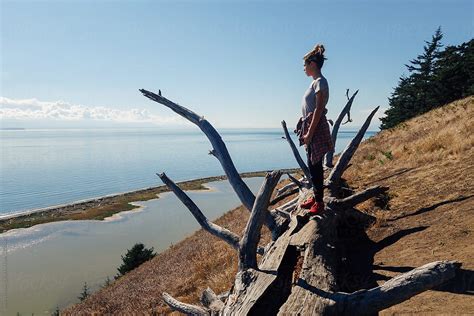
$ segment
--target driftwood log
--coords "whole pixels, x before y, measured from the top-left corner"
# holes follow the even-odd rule
[[[340,281],[344,274],[341,269],[345,254],[338,231],[349,222],[362,229],[374,218],[355,209],[356,205],[387,191],[388,187],[374,186],[347,196],[347,189],[343,191],[341,178],[378,108],[374,109],[357,134],[342,153],[326,179],[325,209],[322,214],[311,217],[298,205],[312,194],[308,178],[298,179],[291,177],[292,182],[278,192],[276,198],[269,200],[281,175],[280,171],[268,172],[256,197],[241,179],[219,134],[206,119],[160,95],[141,89],[142,93],[150,99],[166,106],[198,126],[208,138],[213,147],[211,153],[219,160],[233,188],[243,204],[251,213],[242,237],[209,221],[189,197],[163,173],[158,175],[187,207],[199,223],[205,230],[229,243],[237,252],[239,264],[233,287],[223,295],[217,295],[210,289],[205,290],[201,298],[202,306],[186,304],[175,299],[167,293],[163,293],[163,300],[174,310],[191,315],[370,315],[404,301],[417,294],[435,287],[454,277],[459,264],[449,261],[440,261],[427,264],[389,280],[382,285],[366,289],[362,287],[353,293],[346,292]],[[309,173],[292,140],[283,121],[282,125],[286,138],[297,161],[307,178]],[[259,244],[262,225],[267,225],[272,233],[272,241],[263,248]],[[350,99],[336,122],[337,127],[332,135],[334,140],[344,116],[348,114],[357,91]],[[297,192],[298,196],[277,208],[270,207],[283,197]],[[257,254],[262,254],[261,260],[257,262]],[[332,166],[332,157],[326,165]]]
[[[347,103],[344,107],[336,120],[332,129],[331,135],[334,146],[335,147],[337,139],[337,135],[341,124],[343,125],[347,123],[352,121],[350,117],[350,111],[351,107],[356,95],[358,94],[358,89],[351,97],[351,98],[348,97],[349,89],[346,90],[346,95],[348,99]],[[324,160],[325,158],[324,165],[328,168],[332,168],[333,166],[333,162],[334,150],[333,150],[331,151],[330,151],[326,154]],[[345,116],[347,116],[347,121],[343,123],[342,122],[342,121]]]

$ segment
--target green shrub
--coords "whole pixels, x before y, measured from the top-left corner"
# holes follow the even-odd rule
[[[393,156],[391,151],[381,151],[381,152],[387,159],[392,160],[393,160]]]
[[[116,279],[121,276],[134,269],[143,263],[151,259],[157,255],[153,251],[153,246],[149,249],[145,248],[144,244],[140,243],[136,243],[131,249],[127,250],[126,256],[121,256],[123,262],[121,266],[117,269],[119,272],[117,276],[115,277]]]
[[[79,297],[78,297],[81,302],[85,300],[90,294],[89,289],[87,283],[88,282],[84,282],[83,290]]]

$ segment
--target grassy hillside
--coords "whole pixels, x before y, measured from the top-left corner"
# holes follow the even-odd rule
[[[423,312],[451,314],[474,313],[474,300],[465,293],[467,286],[472,290],[474,263],[474,159],[473,155],[474,133],[474,97],[470,96],[434,110],[394,128],[379,133],[361,145],[344,177],[352,188],[361,189],[374,184],[386,185],[390,187],[389,193],[385,198],[369,201],[360,206],[361,210],[376,216],[377,222],[366,231],[370,239],[378,245],[377,251],[373,253],[373,274],[379,283],[399,273],[435,260],[456,260],[462,262],[463,269],[454,286],[423,293],[403,303],[382,312],[382,314]],[[159,299],[164,289],[178,299],[187,302],[196,302],[204,289],[208,286],[218,293],[228,290],[232,284],[237,267],[236,252],[221,241],[202,231],[198,231],[106,288],[99,291],[80,304],[69,307],[64,314],[103,313],[133,313],[160,314],[170,312]],[[227,213],[216,222],[236,232],[241,232],[248,217],[248,212],[239,207]],[[360,253],[367,250],[361,242]],[[268,231],[263,236],[268,241]]]

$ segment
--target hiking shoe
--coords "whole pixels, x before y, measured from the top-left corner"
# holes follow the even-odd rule
[[[306,200],[306,201],[301,204],[300,203],[300,207],[304,209],[308,209],[316,202],[314,198],[315,197],[311,197]]]
[[[324,210],[324,203],[322,202],[315,202],[312,206],[308,213],[311,215],[317,215],[321,214]]]

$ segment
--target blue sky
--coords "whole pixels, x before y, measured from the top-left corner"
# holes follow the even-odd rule
[[[162,90],[163,95],[206,117],[217,127],[279,127],[283,119],[293,126],[301,112],[301,97],[312,80],[304,75],[302,56],[317,43],[325,44],[327,59],[322,71],[330,84],[329,117],[334,119],[346,102],[345,91],[359,89],[352,113],[354,121],[347,128],[360,126],[370,110],[379,105],[386,109],[391,91],[402,74],[406,73],[405,64],[422,52],[424,41],[430,39],[438,26],[442,27],[445,45],[459,44],[473,38],[474,5],[472,1],[242,1],[1,1],[1,71],[0,112],[3,126],[41,127],[136,126],[188,126],[170,110],[143,97],[137,89]],[[376,129],[380,123],[376,118],[370,128]]]

